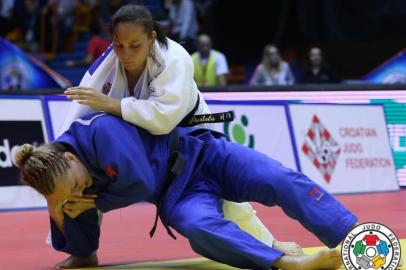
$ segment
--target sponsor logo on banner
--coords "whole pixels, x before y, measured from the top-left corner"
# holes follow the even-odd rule
[[[0,89],[10,91],[20,90],[28,87],[28,85],[26,79],[27,77],[25,68],[20,64],[17,62],[18,63],[11,64],[5,67],[2,72],[1,75],[1,80],[0,85],[1,85]]]
[[[390,143],[394,152],[406,152],[406,125],[404,124],[389,124],[388,127]]]
[[[395,161],[395,165],[397,170],[398,178],[401,185],[406,185],[406,117],[404,117],[406,114],[406,104],[397,102],[393,100],[381,99],[374,99],[369,101],[372,103],[376,103],[383,104],[385,108],[389,137]]]
[[[393,232],[387,227],[381,224],[375,223],[365,223],[357,226],[348,233],[342,245],[341,251],[344,267],[348,270],[353,269],[397,269],[400,262],[401,248],[399,240]]]
[[[42,127],[41,121],[0,121],[0,131],[1,129],[0,138],[0,186],[11,186],[20,185],[19,171],[15,165],[14,157],[21,144],[28,143],[38,145],[44,143],[44,133]]]
[[[395,165],[397,170],[398,178],[401,185],[403,182],[403,186],[406,186],[406,124],[399,124],[387,124],[388,129],[389,137],[395,161]]]
[[[324,180],[329,183],[332,177],[341,150],[340,147],[327,128],[321,123],[319,118],[314,114],[310,127],[307,132],[304,142],[302,146],[302,150],[321,174]]]
[[[290,135],[285,105],[276,104],[262,105],[258,106],[254,104],[227,104],[227,101],[220,101],[225,103],[210,104],[208,101],[211,113],[232,111],[235,116],[233,122],[221,123],[216,123],[214,126],[215,130],[224,133],[229,141],[254,149],[267,155],[281,162],[286,167],[297,170],[297,165],[295,159],[291,136]]]
[[[239,123],[228,122],[224,123],[224,132],[228,141],[236,142],[237,143],[254,149],[255,145],[254,135],[250,134],[247,134],[246,128],[248,127],[249,123],[248,118],[246,115],[242,115]],[[233,113],[235,113],[234,110]]]
[[[385,122],[385,116],[382,106],[374,105],[364,105],[350,104],[346,105],[324,104],[290,104],[289,107],[294,135],[294,139],[298,147],[298,157],[301,167],[301,171],[328,191],[334,193],[347,193],[398,190],[398,185],[391,150],[389,146],[388,134]]]

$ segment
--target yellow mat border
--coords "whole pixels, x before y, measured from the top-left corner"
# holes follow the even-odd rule
[[[191,259],[185,259],[164,261],[148,262],[130,264],[118,265],[103,265],[98,267],[92,268],[81,268],[84,270],[99,270],[104,269],[108,270],[112,269],[131,270],[165,270],[169,269],[188,270],[233,270],[238,269],[203,258],[193,258]],[[323,249],[327,249],[324,247],[314,247],[310,248],[304,248],[304,252],[307,254],[313,254]],[[406,254],[406,239],[400,240],[401,244],[402,258],[405,258]],[[406,270],[405,266],[397,269],[402,269]],[[340,269],[344,270],[346,268],[342,267]],[[341,249],[338,246],[337,249]]]

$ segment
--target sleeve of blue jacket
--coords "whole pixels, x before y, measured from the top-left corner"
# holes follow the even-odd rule
[[[100,230],[97,209],[93,208],[86,211],[81,214],[77,218],[73,219],[64,214],[64,234],[61,233],[52,219],[50,219],[52,243],[55,250],[62,251],[78,257],[87,257],[93,252],[98,249],[99,244]]]

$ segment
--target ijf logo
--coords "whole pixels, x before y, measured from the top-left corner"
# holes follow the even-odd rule
[[[302,146],[302,150],[312,163],[319,171],[322,175],[326,182],[330,182],[333,172],[337,163],[338,157],[340,153],[340,147],[330,133],[326,128],[320,121],[318,117],[314,114],[311,125],[306,134],[305,140]]]
[[[400,260],[401,248],[399,240],[391,230],[382,224],[374,223],[365,223],[359,225],[350,231],[343,242],[341,252],[344,266],[347,270],[364,269],[382,269],[395,270],[399,264]]]
[[[247,115],[242,115],[240,120],[240,124],[234,124],[231,128],[229,122],[224,123],[224,132],[228,141],[232,141],[242,145],[244,145],[250,148],[254,148],[254,135],[251,134],[247,136],[246,132],[246,128],[247,128],[249,124]],[[235,113],[234,110],[233,113]]]

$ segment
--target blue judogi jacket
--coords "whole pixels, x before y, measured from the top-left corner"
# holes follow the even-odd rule
[[[101,113],[86,116],[74,122],[68,130],[55,141],[68,144],[75,152],[93,177],[94,183],[89,192],[93,190],[99,194],[95,201],[98,209],[104,212],[123,207],[142,201],[146,201],[155,204],[161,193],[168,174],[169,145],[172,134],[156,136],[152,136],[148,131],[133,125],[115,116]],[[182,193],[191,176],[197,167],[196,160],[204,145],[204,141],[199,139],[198,130],[204,135],[204,132],[213,132],[204,129],[182,128],[180,132],[180,149],[187,163],[181,176],[176,179],[170,187],[164,200],[165,204],[173,205]],[[193,132],[195,136],[183,136]]]
[[[98,113],[85,116],[73,122],[69,129],[59,137],[56,141],[70,146],[89,171],[93,178],[93,185],[84,192],[99,194],[95,200],[96,208],[104,212],[124,207],[139,202],[144,201],[156,204],[163,192],[164,186],[168,176],[169,145],[172,134],[153,136],[145,130],[135,126],[115,116],[103,113]],[[96,209],[90,209],[73,220],[64,214],[64,234],[61,234],[51,219],[52,242],[55,249],[79,256],[85,256],[93,249],[97,249],[99,241],[88,241],[94,244],[82,243],[84,239],[97,238],[100,234]],[[175,178],[167,190],[162,200],[162,206],[160,216],[163,222],[167,222],[171,210],[181,195],[194,172],[204,160],[202,159],[197,160],[204,146],[204,141],[198,138],[212,132],[204,129],[180,128],[180,148],[184,158],[187,162],[181,175]],[[86,224],[87,232],[81,224]],[[187,136],[189,133],[196,133],[192,136]]]

